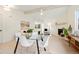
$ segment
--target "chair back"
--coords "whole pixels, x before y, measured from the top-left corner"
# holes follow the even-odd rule
[[[32,44],[33,46],[34,40],[30,40],[30,38],[28,39],[23,35],[20,34],[22,33],[18,33],[17,35],[16,33],[16,40],[17,40],[19,36],[19,43],[24,47],[30,47]]]

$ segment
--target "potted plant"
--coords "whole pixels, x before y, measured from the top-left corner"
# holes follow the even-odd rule
[[[66,36],[67,38],[68,32],[69,31],[65,28],[63,28],[65,38]]]
[[[33,31],[33,29],[29,29],[28,28],[27,33],[32,33]]]
[[[34,29],[28,29],[27,32],[26,38],[29,39],[31,37],[33,30]]]

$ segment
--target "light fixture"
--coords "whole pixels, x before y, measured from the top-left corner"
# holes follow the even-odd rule
[[[40,15],[43,15],[43,9],[40,10]]]

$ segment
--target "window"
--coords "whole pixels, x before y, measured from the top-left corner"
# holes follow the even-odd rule
[[[75,13],[75,30],[79,30],[79,10],[76,10]]]

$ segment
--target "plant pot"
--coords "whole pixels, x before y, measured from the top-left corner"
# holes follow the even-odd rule
[[[27,40],[28,39],[32,36],[32,33],[27,33],[26,36]]]

